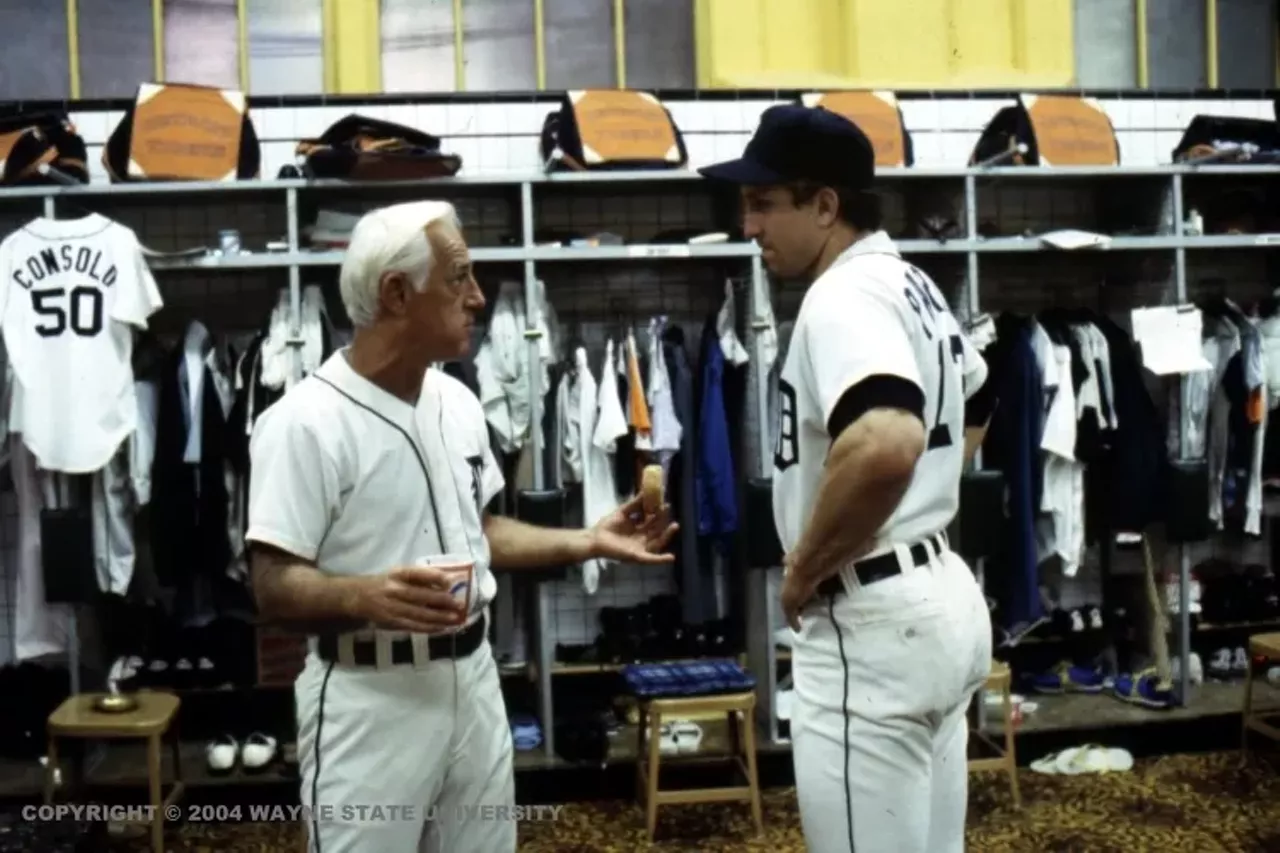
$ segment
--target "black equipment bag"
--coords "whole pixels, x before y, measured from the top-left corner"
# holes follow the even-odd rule
[[[1198,115],[1191,120],[1171,155],[1174,162],[1184,162],[1212,156],[1215,162],[1232,163],[1273,164],[1280,158],[1280,122],[1273,120],[1203,115]]]
[[[587,89],[566,92],[558,109],[549,114],[544,122],[540,142],[540,155],[548,171],[666,170],[684,168],[688,162],[688,154],[682,134],[668,110],[654,95],[644,91]]]
[[[51,112],[46,113],[0,115],[0,185],[10,186],[54,183],[54,180],[40,173],[39,167],[46,164],[79,183],[89,183],[86,144],[66,114]]]
[[[990,121],[977,142],[970,159],[970,165],[991,163],[997,165],[1056,166],[1115,166],[1120,164],[1120,151],[1112,122],[1095,99],[1066,95],[1021,95],[1014,104],[1001,109]]]
[[[440,137],[392,122],[351,114],[333,124],[317,138],[299,141],[296,153],[305,160],[305,172],[311,177],[352,180],[410,180],[451,177],[461,169],[462,161],[458,155],[442,153]]]

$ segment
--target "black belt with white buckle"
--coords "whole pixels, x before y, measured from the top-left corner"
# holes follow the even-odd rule
[[[466,658],[479,648],[486,635],[486,619],[482,617],[467,627],[453,634],[428,637],[427,643],[428,659],[433,660]],[[363,667],[377,667],[377,641],[373,639],[355,639],[352,644],[352,657],[350,661],[339,661],[340,637],[336,634],[326,634],[318,637],[317,656],[327,662],[336,662]],[[390,665],[411,665],[415,663],[413,639],[407,637],[392,640],[390,644]]]
[[[861,586],[865,586],[897,576],[903,572],[896,550],[892,550],[880,555],[855,563],[853,570]],[[941,554],[947,547],[945,535],[940,533],[917,542],[909,547],[909,551],[914,568],[926,565],[934,554]],[[819,586],[817,591],[819,595],[826,597],[843,594],[845,590],[840,574],[835,574],[824,580]]]

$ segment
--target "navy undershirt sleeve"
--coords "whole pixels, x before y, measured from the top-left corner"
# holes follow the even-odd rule
[[[914,415],[923,422],[924,392],[913,382],[898,376],[878,374],[869,376],[846,390],[833,408],[827,424],[828,435],[833,441],[849,426],[870,410],[878,408],[890,408],[902,410]]]

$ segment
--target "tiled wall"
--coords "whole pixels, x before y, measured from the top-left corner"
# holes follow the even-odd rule
[[[539,170],[538,137],[542,124],[554,101],[522,103],[449,104],[346,107],[261,108],[251,113],[262,144],[264,177],[273,177],[281,166],[293,161],[296,140],[319,134],[340,118],[353,111],[415,127],[442,137],[446,149],[463,157],[463,174],[498,174],[527,173]],[[1150,165],[1169,162],[1170,153],[1192,116],[1206,114],[1274,119],[1272,101],[1111,99],[1101,101],[1117,132],[1123,164]],[[902,99],[903,116],[913,139],[917,166],[957,166],[965,164],[983,127],[1008,100],[985,98]],[[760,113],[775,101],[668,101],[668,106],[685,136],[692,167],[738,155],[756,124]],[[100,162],[100,146],[122,117],[120,112],[79,113],[71,114],[90,149],[91,168],[95,182],[107,180]]]

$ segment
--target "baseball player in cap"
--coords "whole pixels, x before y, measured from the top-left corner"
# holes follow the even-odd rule
[[[773,513],[785,554],[781,604],[792,630],[795,695],[790,734],[805,841],[814,853],[946,853],[963,850],[967,794],[966,707],[990,670],[991,628],[984,596],[970,568],[948,546],[945,529],[957,511],[961,471],[990,413],[966,411],[966,401],[985,381],[986,365],[966,338],[932,279],[901,256],[882,226],[878,198],[870,193],[875,157],[869,140],[852,122],[826,110],[786,105],[767,109],[740,159],[701,169],[704,176],[740,185],[745,236],[757,242],[771,274],[807,285],[779,381],[779,418],[773,476]]]
[[[341,297],[356,333],[350,346],[336,353],[264,413],[253,427],[248,537],[252,551],[252,582],[262,618],[310,634],[308,656],[295,688],[302,804],[307,808],[312,853],[508,853],[516,849],[516,826],[500,807],[514,804],[512,742],[495,663],[486,636],[487,609],[497,590],[491,568],[516,569],[575,563],[598,557],[637,563],[670,562],[663,551],[675,530],[666,508],[645,517],[638,496],[589,530],[543,529],[489,514],[487,506],[503,487],[479,402],[466,387],[433,365],[464,355],[483,299],[455,211],[445,202],[415,202],[374,210],[354,228],[340,274]]]

